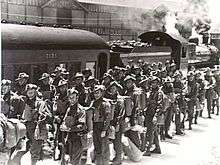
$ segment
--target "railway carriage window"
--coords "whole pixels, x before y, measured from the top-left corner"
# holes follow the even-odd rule
[[[60,24],[71,24],[72,22],[72,11],[71,10],[58,8],[57,11],[57,23]]]
[[[92,73],[92,77],[93,75],[95,78],[96,73],[95,75],[96,71],[96,62],[86,62],[86,68],[87,68],[91,69]]]
[[[182,58],[186,58],[186,50],[187,52],[186,48],[187,47],[182,47]]]

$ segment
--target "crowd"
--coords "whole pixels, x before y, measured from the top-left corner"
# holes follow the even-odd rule
[[[65,68],[60,67],[56,67],[53,74],[43,73],[38,85],[28,83],[29,77],[26,73],[19,73],[15,83],[5,79],[1,81],[1,115],[5,120],[10,119],[16,119],[24,123],[26,130],[26,148],[24,152],[30,151],[32,164],[48,156],[54,159],[62,159],[61,164],[69,163],[73,165],[77,165],[81,163],[83,156],[87,155],[92,160],[85,163],[93,163],[97,165],[104,165],[111,164],[118,165],[123,164],[123,160],[125,156],[129,157],[132,161],[139,161],[141,157],[137,158],[139,153],[143,156],[151,156],[151,154],[160,154],[167,150],[160,147],[160,141],[173,138],[169,131],[172,121],[175,125],[175,134],[184,136],[184,129],[193,130],[193,125],[199,122],[199,117],[205,117],[202,111],[207,110],[209,119],[214,114],[219,116],[220,75],[219,68],[215,69],[208,68],[201,70],[192,67],[186,76],[176,67],[175,63],[168,61],[164,64],[160,63],[154,63],[150,64],[140,59],[136,64],[131,59],[126,67],[115,67],[107,71],[100,80],[92,76],[91,70],[87,68],[76,74],[72,77]],[[18,146],[12,147],[7,147],[4,142],[5,133],[11,133],[4,130],[4,120],[0,118],[3,134],[0,133],[0,153],[8,152],[10,157],[8,163],[13,165],[15,157],[18,165],[21,156],[11,156]],[[114,154],[114,158],[110,161],[110,144],[113,144]]]

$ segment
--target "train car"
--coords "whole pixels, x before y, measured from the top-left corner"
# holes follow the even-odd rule
[[[134,47],[134,49],[129,53],[121,53],[121,57],[123,62],[126,64],[129,59],[134,59],[132,60],[137,61],[139,59],[143,59],[148,62],[160,62],[158,61],[164,62],[167,60],[172,60],[176,63],[177,67],[183,70],[187,70],[188,66],[188,60],[190,52],[189,51],[189,44],[186,39],[180,36],[168,34],[163,32],[157,31],[148,31],[148,32],[141,34],[139,37],[142,43],[145,43],[143,47]]]
[[[107,70],[109,66],[110,52],[110,48],[108,44],[100,37],[94,33],[83,30],[62,28],[44,27],[33,26],[27,25],[5,24],[1,24],[2,36],[2,78],[5,78],[13,80],[15,79],[19,72],[25,72],[30,75],[30,81],[34,83],[39,79],[43,72],[47,72],[52,73],[56,66],[61,66],[67,69],[72,77],[76,72],[80,71],[84,68],[90,68],[92,71],[94,76],[98,78],[102,76]]]

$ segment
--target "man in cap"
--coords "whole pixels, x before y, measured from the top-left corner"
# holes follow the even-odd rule
[[[20,72],[17,79],[15,79],[16,83],[15,88],[15,93],[17,93],[19,95],[23,95],[24,97],[25,93],[25,88],[29,78],[29,75],[23,72],[21,74]]]
[[[187,86],[188,90],[186,96],[188,99],[187,105],[188,107],[188,114],[189,126],[189,130],[192,130],[192,126],[191,128],[194,112],[194,108],[196,105],[198,90],[198,85],[195,80],[194,73],[195,72],[189,71],[187,77],[188,77],[188,81]]]
[[[215,84],[215,80],[212,73],[210,68],[207,68],[206,73],[204,77],[205,78],[206,86],[205,85],[206,92],[205,96],[207,101],[207,108],[208,114],[208,118],[211,118],[211,114],[213,107],[213,96]]]
[[[3,79],[1,82],[1,113],[2,113],[8,118],[20,118],[23,112],[24,106],[24,99],[23,101],[22,97],[18,96],[16,93],[12,92],[11,87],[11,82],[12,81]]]
[[[110,102],[105,99],[104,98],[105,87],[102,85],[96,85],[94,89],[93,96],[94,94],[94,102],[92,102],[91,107],[93,110],[93,141],[94,145],[95,163],[97,165],[107,165],[109,164],[110,156],[109,144],[108,137],[108,131],[110,126],[111,116],[111,111],[110,106],[111,108]]]
[[[91,69],[87,68],[86,67],[83,71],[82,69],[82,73],[85,79],[85,82],[91,75],[92,77],[92,73]]]
[[[101,84],[105,86],[106,89],[114,79],[115,78],[111,77],[113,76],[107,73],[106,72],[103,76]]]
[[[147,104],[147,108],[145,112],[145,125],[147,128],[146,138],[149,143],[146,151],[144,154],[144,156],[150,156],[151,154],[152,153],[150,152],[160,154],[161,152],[158,136],[157,119],[161,112],[162,114],[163,102],[163,92],[159,89],[159,85],[160,81],[158,77],[153,76],[151,79],[150,86],[150,92]],[[156,148],[152,151],[151,151],[150,150],[154,141],[155,147]]]
[[[181,130],[182,125],[184,125],[184,120],[185,119],[181,120],[181,113],[185,116],[186,107],[186,103],[184,93],[185,88],[184,83],[183,84],[181,77],[182,79],[181,73],[178,71],[177,73],[176,71],[173,77],[174,77],[173,85],[175,94],[177,95],[176,100],[179,110],[176,110],[175,113],[175,117],[176,133],[177,135],[181,135],[184,133]]]
[[[31,155],[31,164],[34,165],[36,164],[38,160],[42,159],[42,150],[44,142],[47,140],[47,131],[46,124],[51,116],[51,114],[46,105],[45,102],[37,97],[37,86],[33,84],[27,84],[26,88],[26,92],[25,107],[23,112],[22,119],[24,120],[27,130],[27,136],[29,140],[30,151]]]
[[[177,105],[175,101],[174,92],[174,88],[172,83],[172,79],[169,77],[168,76],[165,80],[165,81],[162,88],[163,93],[168,97],[170,102],[170,106],[166,109],[165,120],[165,138],[172,139],[172,135],[171,137],[168,132],[169,132],[170,124],[171,126],[172,117],[174,113],[177,108]]]
[[[198,116],[202,117],[202,113],[205,105],[205,81],[203,77],[202,76],[201,72],[198,70],[196,70],[195,73],[195,79],[198,84],[198,94],[197,99],[198,97],[198,103],[196,107],[196,111],[194,123],[197,124],[197,120]]]
[[[214,112],[214,108],[216,105],[217,110],[216,115],[219,115],[219,111],[220,105],[219,101],[220,95],[220,69],[218,68],[217,68],[213,71],[214,73],[213,77],[214,77],[216,82],[215,85],[214,89],[217,94],[217,96],[214,100],[214,103],[213,103],[215,106],[213,106],[213,110]]]
[[[141,67],[140,67],[137,65],[135,65],[133,69],[133,72],[135,76],[136,81],[136,85],[139,85],[137,84],[145,78],[146,77],[142,74],[142,70]]]
[[[125,96],[127,96],[131,97],[131,99],[133,106],[131,114],[128,117],[128,114],[126,114],[126,119],[130,120],[129,121],[129,125],[131,126],[131,128],[138,124],[137,120],[138,114],[137,100],[136,94],[137,88],[135,84],[136,79],[133,76],[127,75],[124,80],[125,84],[124,93]],[[129,130],[125,132],[125,136],[127,136],[139,149],[141,146],[139,136],[137,131],[135,130],[129,129]]]
[[[83,77],[84,78],[82,73],[77,72],[75,75],[74,80],[74,86],[79,93],[79,102],[82,106],[86,106],[85,97],[86,97],[85,90],[85,85],[83,81]]]
[[[112,162],[113,162],[114,165],[118,165],[122,164],[122,155],[123,151],[122,146],[122,132],[123,132],[122,128],[122,124],[125,112],[124,105],[124,101],[122,97],[118,92],[122,90],[122,86],[118,83],[116,81],[112,81],[114,82],[111,82],[105,93],[105,98],[110,99],[114,102],[115,106],[114,111],[114,116],[112,121],[111,122],[111,127],[112,125],[115,129],[115,138],[113,141],[113,146],[116,154]]]
[[[55,91],[55,87],[51,84],[50,83],[50,75],[47,73],[43,73],[40,79],[39,78],[40,83],[39,88],[39,92],[41,92],[43,97],[43,100],[48,100],[52,101],[52,100],[54,97]]]
[[[79,97],[78,91],[74,89],[76,88],[72,88],[67,91],[67,93],[69,105],[65,114],[61,127],[60,126],[61,131],[65,132],[67,133],[66,140],[63,144],[67,143],[69,145],[64,145],[66,148],[66,150],[70,157],[70,164],[75,165],[80,165],[80,162],[82,155],[84,147],[83,146],[87,144],[83,144],[82,137],[86,135],[88,132],[88,137],[91,138],[92,136],[92,119],[90,115],[89,111],[87,111],[80,105],[78,101]]]
[[[63,69],[59,66],[57,66],[54,71],[55,76],[53,82],[53,84],[56,88],[58,84],[61,79],[63,79],[62,74]]]
[[[63,80],[60,80],[57,86],[57,92],[55,98],[55,105],[56,105],[54,109],[54,123],[57,124],[57,129],[54,131],[56,132],[55,137],[55,143],[56,145],[60,143],[61,143],[62,139],[62,132],[60,132],[60,129],[59,129],[62,122],[65,114],[68,107],[68,97],[67,99],[68,82],[66,80],[62,79]],[[59,148],[60,152],[61,153],[62,152],[62,148],[61,145],[58,145],[58,150]],[[59,155],[58,159],[61,159],[61,154],[60,155],[59,153]]]
[[[150,71],[151,73],[152,69],[149,63],[147,62],[145,62],[142,68],[143,70],[143,75],[148,76],[150,76]]]

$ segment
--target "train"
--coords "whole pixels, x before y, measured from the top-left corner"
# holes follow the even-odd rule
[[[57,66],[61,66],[65,68],[69,71],[70,77],[74,77],[75,73],[87,68],[91,69],[94,77],[100,79],[107,70],[116,66],[126,66],[130,58],[137,62],[140,58],[148,62],[164,62],[168,60],[175,62],[178,69],[187,71],[189,64],[189,60],[196,55],[196,45],[187,41],[186,39],[180,36],[158,31],[149,31],[139,35],[140,42],[145,46],[128,46],[124,47],[120,46],[112,47],[99,36],[95,33],[83,30],[63,28],[27,25],[23,25],[6,23],[1,23],[2,49],[2,63],[1,67],[2,73],[1,72],[2,78],[14,80],[20,72],[25,72],[30,75],[30,81],[34,83],[38,82],[38,80],[44,72],[52,73]],[[216,62],[216,58],[214,62],[209,60],[205,61],[214,65]]]
[[[42,73],[47,72],[52,73],[57,66],[61,66],[67,69],[72,78],[75,73],[80,71],[85,68],[89,68],[92,70],[93,76],[97,77],[101,77],[107,70],[110,64],[110,47],[101,37],[94,33],[87,31],[83,30],[62,28],[44,27],[25,25],[13,24],[9,24],[1,24],[2,48],[2,63],[1,67],[2,71],[2,78],[14,80],[20,72],[25,72],[30,75],[30,81],[34,83],[41,77]]]

